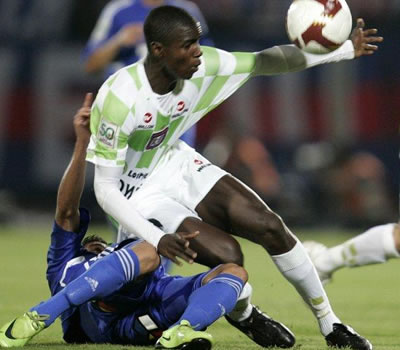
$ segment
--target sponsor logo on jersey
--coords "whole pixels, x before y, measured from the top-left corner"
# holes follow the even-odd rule
[[[184,109],[185,105],[184,101],[179,101],[177,105],[177,110],[178,112],[182,112]]]
[[[138,127],[137,125],[137,129],[143,129],[145,130],[154,128],[155,124],[155,118],[153,118],[153,115],[149,112],[148,112],[144,114],[142,123],[139,123]]]
[[[118,138],[119,130],[120,128],[116,125],[112,123],[105,120],[101,120],[100,126],[97,135],[98,140],[105,145],[111,148],[113,148],[116,146],[116,142]]]
[[[182,117],[187,111],[188,113],[188,108],[186,108],[186,105],[184,101],[182,100],[178,102],[176,107],[175,112],[176,113],[172,114],[171,119],[176,119],[174,118]]]
[[[194,163],[199,166],[197,170],[195,171],[200,172],[204,169],[212,165],[210,164],[212,163],[206,163],[205,165],[203,161],[198,159],[194,159]]]
[[[153,149],[159,146],[163,141],[164,140],[169,129],[167,126],[164,130],[154,133],[152,135],[146,147],[147,150]]]

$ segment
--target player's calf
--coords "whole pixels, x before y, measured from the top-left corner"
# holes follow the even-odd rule
[[[262,312],[256,307],[250,304],[248,299],[248,307],[251,312],[249,316],[243,320],[239,321],[234,320],[230,315],[226,316],[227,321],[249,337],[260,346],[267,347],[275,347],[288,348],[293,346],[295,342],[295,338],[292,332],[284,325],[272,319]],[[246,282],[248,279],[247,271],[243,268],[234,264],[224,264],[214,270],[206,277],[204,283],[219,275],[226,274],[230,274],[235,276]]]

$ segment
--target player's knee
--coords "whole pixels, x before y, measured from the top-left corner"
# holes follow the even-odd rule
[[[274,254],[278,253],[282,251],[287,251],[291,244],[293,240],[289,233],[286,229],[282,219],[275,213],[271,211],[265,211],[259,221],[261,227],[260,233],[257,238],[260,244],[265,248],[271,253]]]
[[[142,242],[132,247],[132,249],[136,254],[140,264],[140,275],[148,273],[154,271],[160,264],[160,258],[155,248],[150,244],[146,242]]]
[[[222,265],[219,274],[230,274],[235,276],[239,278],[245,283],[248,281],[248,274],[246,270],[243,267],[233,263],[229,263]]]
[[[235,276],[239,278],[245,283],[246,283],[248,279],[248,275],[246,270],[243,267],[233,263],[225,263],[227,264],[222,264],[217,267],[209,272],[203,280],[203,285],[206,284],[216,277],[221,274],[230,274]]]
[[[233,263],[243,267],[244,261],[243,253],[239,244],[236,240],[231,240],[229,243],[224,245],[223,254],[220,258],[220,262],[218,262],[222,264]]]

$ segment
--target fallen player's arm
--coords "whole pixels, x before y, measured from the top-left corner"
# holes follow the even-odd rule
[[[56,213],[55,220],[60,227],[67,231],[77,232],[79,230],[80,220],[79,210],[80,200],[84,186],[86,170],[86,151],[90,138],[89,122],[90,120],[90,109],[93,97],[89,92],[86,96],[83,104],[74,117],[74,128],[76,139],[73,154],[70,162],[63,176],[58,189]]]

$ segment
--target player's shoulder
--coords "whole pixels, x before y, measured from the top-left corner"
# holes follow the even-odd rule
[[[128,87],[136,90],[140,88],[141,76],[139,73],[142,63],[139,61],[132,64],[123,67],[118,70],[110,76],[107,79],[103,84],[102,87],[112,88],[113,90],[117,90]]]
[[[225,64],[230,64],[231,61],[235,61],[235,57],[230,53],[221,49],[213,47],[207,46],[201,46],[202,54],[201,61],[202,63],[197,75],[207,75],[205,76],[220,74]]]
[[[122,68],[113,74],[103,83],[98,92],[94,105],[101,110],[106,106],[119,106],[121,111],[129,109],[133,107],[137,101],[137,97],[141,90],[143,85],[147,86],[144,80],[142,72],[144,68],[139,66],[143,63],[137,62],[133,64]]]
[[[102,12],[103,16],[107,16],[114,17],[118,15],[120,13],[128,10],[136,5],[137,1],[138,0],[112,0],[105,6]]]
[[[167,3],[170,5],[178,7],[184,9],[190,13],[196,12],[200,11],[200,10],[197,4],[192,1],[186,0],[169,0]]]

